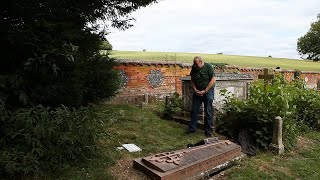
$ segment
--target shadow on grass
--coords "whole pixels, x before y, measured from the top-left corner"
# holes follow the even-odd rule
[[[111,166],[115,166],[115,162],[123,158],[131,159],[161,152],[169,151],[186,148],[187,144],[197,142],[205,137],[202,131],[198,131],[197,133],[190,135],[185,135],[186,126],[167,120],[162,119],[159,117],[164,106],[162,102],[157,102],[144,109],[131,105],[115,104],[108,103],[106,104],[97,105],[95,110],[99,117],[103,119],[105,130],[105,139],[101,139],[101,151],[104,153],[101,156],[71,168],[66,168],[52,177],[55,179],[111,179],[113,178],[109,170]],[[131,143],[135,144],[141,148],[142,152],[130,153],[125,150],[118,150],[117,147],[127,143]]]

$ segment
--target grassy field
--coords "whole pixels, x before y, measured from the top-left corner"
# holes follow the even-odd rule
[[[76,180],[89,179],[134,179],[138,180],[143,179],[148,179],[146,176],[132,167],[132,162],[134,158],[146,156],[157,153],[185,148],[188,143],[194,143],[205,138],[203,132],[199,131],[191,136],[184,134],[186,126],[178,124],[172,121],[162,119],[158,116],[163,108],[163,103],[159,102],[158,103],[149,105],[145,110],[132,105],[106,104],[98,105],[96,110],[100,118],[106,119],[105,130],[107,136],[106,140],[101,141],[101,149],[104,154],[94,159],[91,159],[84,163],[78,164],[74,167],[66,169],[47,179],[72,179]],[[227,170],[219,174],[219,179],[278,179],[320,179],[320,132],[310,132],[299,139],[297,147],[294,151],[281,156],[276,156],[269,153],[260,152],[257,156],[244,159],[238,164]],[[118,150],[117,147],[125,143],[133,143],[142,148],[142,152],[130,153],[125,150]]]
[[[244,56],[231,55],[209,54],[186,53],[164,52],[146,52],[140,51],[142,52],[134,51],[112,51],[110,56],[121,59],[144,60],[151,60],[172,61],[176,61],[183,62],[192,63],[193,57],[199,54],[206,62],[221,63],[226,63],[232,65],[237,65],[243,67],[264,67],[273,68],[280,67],[283,69],[293,70],[296,69],[308,71],[320,71],[320,62],[314,62],[310,61],[293,59],[277,58],[262,57]]]

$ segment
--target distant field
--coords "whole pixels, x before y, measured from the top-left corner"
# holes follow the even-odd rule
[[[308,71],[320,71],[320,62],[316,62],[301,60],[290,59],[280,58],[258,57],[248,56],[226,55],[214,54],[186,53],[164,52],[146,52],[140,51],[142,52],[134,51],[112,51],[110,56],[121,59],[144,60],[151,60],[172,61],[176,61],[183,62],[192,63],[193,57],[197,55],[201,56],[206,62],[222,63],[226,63],[232,65],[237,65],[243,67],[265,67],[272,68],[281,67],[281,69],[285,69],[292,70],[296,69]]]

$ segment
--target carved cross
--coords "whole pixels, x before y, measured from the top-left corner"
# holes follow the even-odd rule
[[[165,162],[168,163],[174,163],[175,165],[179,165],[180,158],[182,157],[184,153],[187,153],[183,151],[181,152],[167,152],[158,154],[150,158],[149,161],[155,161],[159,163]]]
[[[183,156],[185,153],[189,153],[192,151],[200,150],[208,147],[217,145],[222,144],[230,145],[231,143],[229,140],[219,141],[215,138],[209,138],[204,140],[205,142],[205,144],[200,146],[193,147],[189,149],[181,151],[177,151],[161,153],[157,154],[154,156],[150,157],[149,162],[152,161],[154,161],[158,163],[172,163],[178,166],[180,165],[180,161]]]
[[[264,87],[265,89],[266,87],[266,86],[268,83],[269,82],[273,79],[274,79],[275,75],[274,77],[274,74],[269,74],[269,69],[268,68],[264,68],[264,74],[260,75],[258,75],[258,79],[263,79],[265,84]]]

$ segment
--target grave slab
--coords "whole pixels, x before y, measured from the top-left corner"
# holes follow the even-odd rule
[[[189,148],[170,152],[166,152],[146,157],[135,159],[133,164],[134,168],[138,169],[148,175],[151,179],[162,180],[196,179],[200,179],[227,167],[233,164],[240,159],[241,155],[241,147],[227,140],[222,140],[210,141],[211,138],[204,140],[210,143],[206,144]]]

